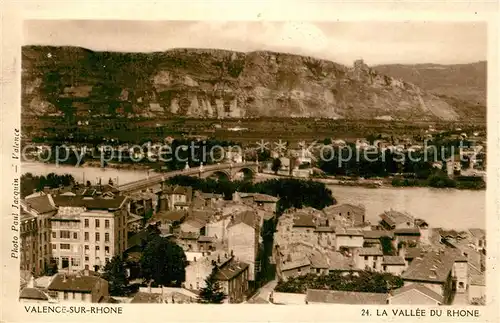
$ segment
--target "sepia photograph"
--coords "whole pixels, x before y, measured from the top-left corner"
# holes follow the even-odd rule
[[[23,24],[21,118],[20,302],[44,303],[86,302],[91,303],[171,304],[180,303],[297,305],[310,304],[437,305],[485,305],[486,212],[485,207],[487,137],[486,122],[487,23],[477,22],[266,22],[31,20]]]
[[[375,5],[371,16],[358,5],[272,1],[253,5],[195,0],[190,8],[161,2],[128,4],[67,3],[7,4],[1,45],[2,203],[2,297],[1,322],[43,321],[76,322],[124,321],[241,322],[339,322],[424,320],[429,321],[497,321],[497,280],[494,270],[498,261],[498,141],[496,104],[497,58],[496,7],[483,4],[456,7],[413,4]]]

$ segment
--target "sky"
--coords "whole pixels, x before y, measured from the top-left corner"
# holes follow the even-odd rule
[[[57,20],[29,20],[24,23],[24,45],[78,46],[100,51],[146,52],[167,50],[173,48],[213,48],[242,51],[266,50],[304,55],[330,60],[346,65],[351,65],[356,59],[363,59],[368,65],[391,64],[418,64],[422,63],[453,64],[470,63],[487,59],[487,24],[483,22],[303,22],[296,21],[286,22],[253,21],[247,22],[196,21],[139,21]]]

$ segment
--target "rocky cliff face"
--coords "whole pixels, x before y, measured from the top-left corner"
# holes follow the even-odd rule
[[[356,61],[353,67],[342,66],[333,62],[295,55],[269,52],[255,52],[245,53],[217,50],[178,49],[165,52],[148,54],[95,52],[79,48],[30,46],[23,48],[23,114],[28,115],[41,115],[60,114],[86,116],[103,114],[111,115],[157,117],[181,116],[215,118],[278,117],[316,117],[362,119],[389,118],[407,120],[457,120],[467,117],[452,104],[422,90],[417,86],[376,72],[361,61]]]

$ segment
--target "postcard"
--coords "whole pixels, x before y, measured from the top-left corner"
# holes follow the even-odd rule
[[[497,6],[488,3],[426,6],[413,3],[374,4],[371,16],[356,3],[304,3],[298,2],[234,3],[206,2],[86,3],[8,3],[2,43],[2,306],[2,322],[169,321],[179,322],[432,321],[494,322],[498,320],[498,173],[497,87],[498,69]]]

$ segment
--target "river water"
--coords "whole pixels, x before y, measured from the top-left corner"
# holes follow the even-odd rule
[[[339,203],[363,204],[366,208],[366,219],[375,224],[379,219],[378,215],[385,210],[393,209],[400,211],[405,211],[428,222],[431,227],[440,227],[459,230],[469,228],[486,228],[486,191],[477,191],[446,189],[422,188],[378,188],[374,189],[362,187],[328,185],[329,188]],[[58,174],[71,174],[77,181],[82,182],[88,180],[94,183],[100,178],[104,184],[111,178],[120,185],[145,178],[149,173],[145,170],[103,169],[96,167],[84,167],[58,166],[51,164],[34,163],[21,163],[22,173],[30,172],[35,175],[45,175],[51,172]],[[155,173],[149,172],[152,176]]]

